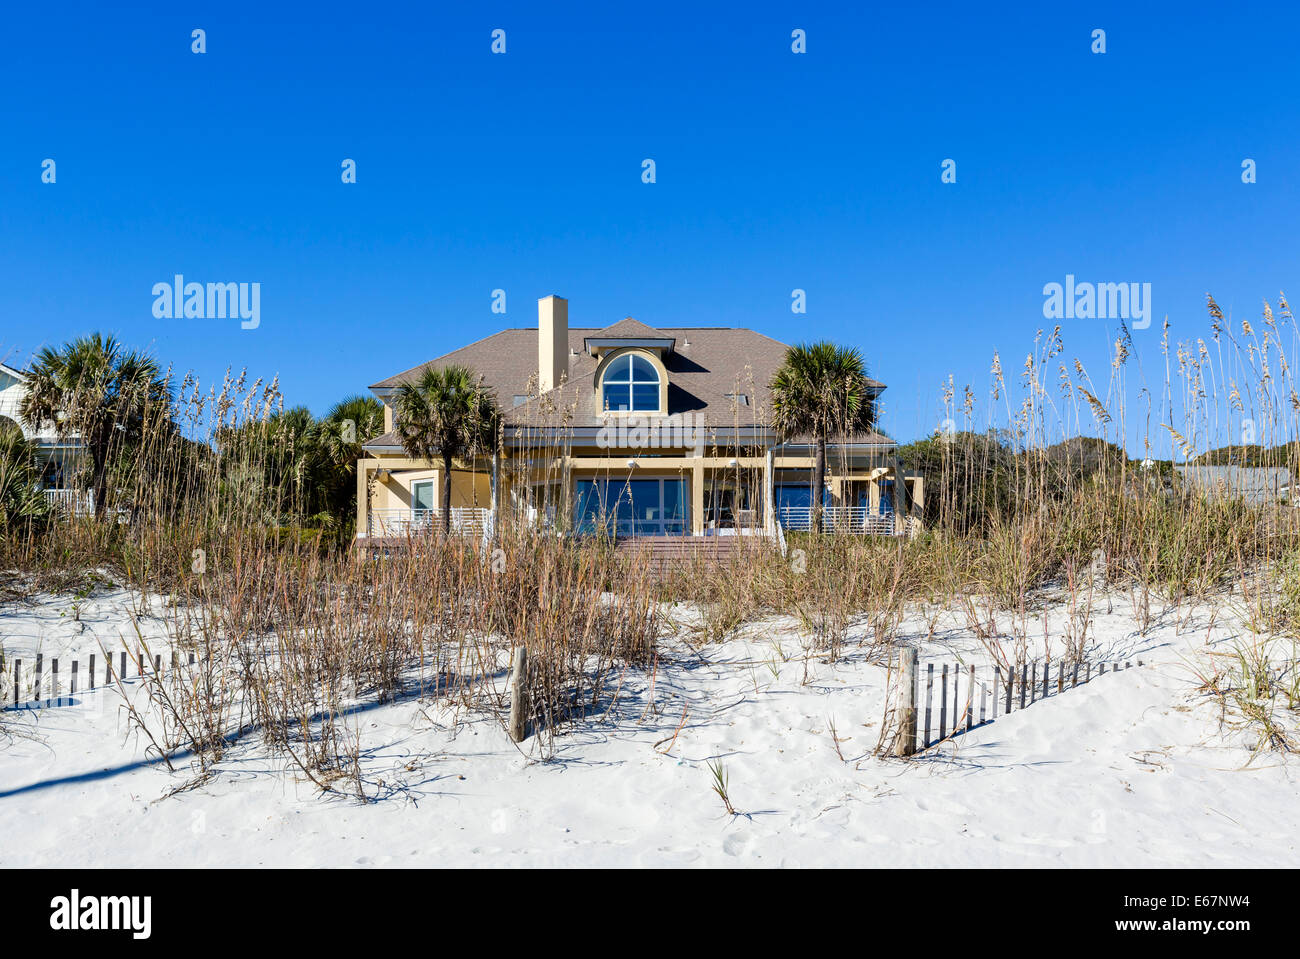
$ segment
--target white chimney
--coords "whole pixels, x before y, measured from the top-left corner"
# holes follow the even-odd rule
[[[568,307],[567,300],[554,294],[538,300],[538,352],[539,392],[545,393],[559,386],[567,378],[569,358],[568,319]]]

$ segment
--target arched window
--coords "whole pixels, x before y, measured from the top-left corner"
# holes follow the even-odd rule
[[[614,359],[605,370],[602,382],[602,408],[607,411],[651,412],[660,410],[660,380],[658,372],[652,363],[643,357],[635,354],[626,354]]]

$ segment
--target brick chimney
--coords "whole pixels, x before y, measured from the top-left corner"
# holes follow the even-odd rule
[[[567,378],[569,358],[568,315],[567,299],[551,294],[538,300],[538,352],[539,392],[545,393],[559,386]]]

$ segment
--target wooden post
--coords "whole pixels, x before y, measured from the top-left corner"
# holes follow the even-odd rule
[[[980,693],[980,720],[979,720],[981,727],[987,720],[987,704],[988,692],[987,688],[981,686]]]
[[[901,723],[894,755],[905,756],[914,754],[916,750],[917,718],[916,694],[917,690],[917,673],[919,662],[919,651],[914,648],[900,650],[900,697]]]
[[[192,667],[195,663],[195,655],[193,652],[189,652],[188,657],[188,664]]]
[[[1064,691],[1064,682],[1065,664],[1063,661],[1058,664],[1058,679],[1057,688],[1058,694]]]
[[[14,660],[14,705],[16,706],[21,702],[20,695],[20,686],[21,660]]]
[[[995,666],[993,689],[993,719],[996,720],[998,713],[998,704],[1001,693],[1001,673],[1000,666]]]
[[[154,671],[155,677],[161,673],[161,654],[155,654],[154,661]]]
[[[1085,683],[1090,682],[1092,669],[1092,664],[1090,660],[1085,663]]]
[[[125,649],[120,652],[119,666],[119,680],[125,682],[127,678],[126,668],[127,660],[127,654]]]
[[[1099,676],[1104,676],[1105,670],[1106,665],[1104,661],[1099,665]]]
[[[925,720],[923,744],[923,748],[930,746],[930,733],[932,726],[932,706],[934,675],[934,663],[927,663],[927,680],[925,710]]]
[[[33,701],[39,703],[41,698],[42,677],[43,667],[43,654],[39,653],[36,656],[33,695],[32,697]]]
[[[942,740],[946,738],[947,707],[947,693],[948,665],[946,664],[942,667],[941,685],[940,689],[941,695],[939,729],[939,739]]]
[[[1044,668],[1043,687],[1042,691],[1044,700],[1049,696],[1050,688],[1050,660],[1045,660]]]
[[[1030,679],[1029,700],[1030,704],[1034,703],[1037,690],[1037,666],[1036,661],[1032,664],[1031,678]]]
[[[509,734],[512,740],[517,743],[522,742],[527,736],[527,693],[526,678],[527,656],[525,647],[519,646],[514,649],[511,680],[511,698],[509,722]]]
[[[1026,688],[1028,673],[1028,665],[1022,662],[1020,688],[1020,708],[1023,709],[1026,705]]]
[[[1076,687],[1079,683],[1079,664],[1076,658],[1073,664],[1072,681],[1072,687]]]
[[[95,690],[95,673],[96,657],[93,653],[89,655],[88,682],[88,690]]]
[[[59,698],[58,665],[58,658],[52,658],[52,667],[51,700]]]
[[[70,687],[70,695],[75,696],[77,689],[78,661],[74,660],[72,664]]]
[[[170,656],[170,665],[173,670],[177,668],[178,664],[178,655],[177,651],[173,649]]]

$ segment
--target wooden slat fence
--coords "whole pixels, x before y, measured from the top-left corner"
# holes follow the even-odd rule
[[[1023,663],[1008,669],[959,663],[927,663],[919,672],[915,699],[917,739],[915,749],[901,751],[905,755],[926,749],[1047,698],[1054,697],[1103,675],[1132,667],[1135,661],[1065,663],[1059,660]],[[1139,659],[1135,664],[1140,667],[1145,664]]]
[[[115,684],[118,677],[125,683],[136,682],[148,675],[160,675],[164,672],[162,654],[155,654],[151,663],[142,649],[129,656],[127,650],[119,650],[115,669],[112,655],[88,654],[82,671],[82,659],[64,659],[61,678],[61,658],[51,658],[47,669],[44,654],[35,654],[34,665],[20,658],[6,659],[4,669],[0,673],[0,709],[71,705],[75,695]],[[172,650],[170,656],[170,669],[196,665],[199,661],[193,652],[188,653],[188,662],[181,664],[179,652]]]

